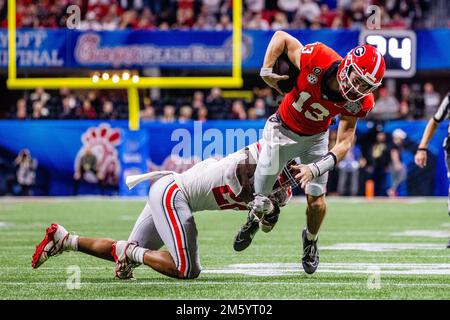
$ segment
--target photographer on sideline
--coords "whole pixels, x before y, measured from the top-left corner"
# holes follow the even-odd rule
[[[22,149],[19,153],[14,162],[14,163],[17,168],[16,174],[17,180],[20,186],[20,195],[24,196],[28,196],[32,195],[32,188],[35,184],[36,176],[37,164],[37,160],[32,158],[29,149]]]

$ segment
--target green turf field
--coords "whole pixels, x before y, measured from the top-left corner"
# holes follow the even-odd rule
[[[146,267],[140,267],[135,272],[136,281],[119,281],[113,279],[113,264],[76,252],[64,253],[60,256],[52,258],[37,270],[31,270],[31,257],[35,246],[42,238],[48,225],[52,222],[61,223],[69,230],[85,236],[126,239],[143,205],[143,201],[112,199],[82,199],[28,200],[0,199],[0,299],[292,299],[450,299],[450,249],[446,249],[450,231],[450,220],[447,214],[445,199],[398,201],[366,201],[362,199],[329,200],[329,211],[321,232],[319,242],[321,264],[317,272],[311,276],[304,273],[299,262],[301,253],[300,231],[305,222],[303,201],[284,208],[278,224],[270,234],[258,233],[252,245],[246,251],[238,253],[232,250],[233,237],[245,218],[245,212],[222,211],[195,213],[199,234],[199,248],[203,271],[199,278],[194,280],[177,280],[168,278]],[[72,275],[73,266],[78,266],[81,273],[81,289],[67,289],[66,282]]]

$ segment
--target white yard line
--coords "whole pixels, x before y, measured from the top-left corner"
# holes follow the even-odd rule
[[[446,247],[447,243],[384,243],[370,242],[368,243],[338,243],[331,245],[327,246],[323,246],[319,249],[326,250],[353,250],[375,252],[391,251],[402,250],[448,250]]]
[[[450,263],[321,263],[317,271],[319,273],[352,274],[374,274],[372,273],[399,275],[450,275]],[[278,276],[303,274],[303,270],[300,264],[296,263],[248,263],[244,264],[232,264],[227,266],[215,268],[204,268],[202,274],[234,274],[258,276]],[[41,274],[44,272],[50,273],[59,272],[65,272],[66,268],[58,267],[40,267],[38,272]],[[0,270],[13,270],[15,271],[22,270],[33,271],[28,267],[16,267],[2,266]],[[86,266],[88,267],[81,267],[81,270],[105,270],[112,269],[108,266],[96,267]],[[137,272],[144,271],[144,269],[138,269]]]
[[[404,231],[398,232],[394,232],[390,234],[391,236],[404,237],[419,237],[440,238],[450,238],[450,231],[440,230],[406,230]]]
[[[180,286],[203,285],[232,285],[259,286],[263,285],[300,286],[354,286],[366,288],[368,283],[364,282],[309,282],[305,279],[303,282],[291,281],[287,282],[273,281],[256,282],[252,281],[183,281],[175,281],[171,282],[165,281],[157,281],[157,282],[141,280],[133,281],[118,281],[120,280],[109,282],[81,282],[81,286],[109,287],[110,286],[133,286],[137,285],[142,286],[151,286],[155,285],[170,286]],[[446,283],[390,283],[381,281],[381,286],[406,287],[450,287],[450,284]],[[28,286],[33,285],[45,287],[48,286],[66,286],[66,282],[18,282],[0,281],[0,284],[4,285],[23,286]]]
[[[14,226],[14,224],[8,222],[2,221],[0,221],[0,229],[5,229],[10,228]]]
[[[321,263],[318,268],[317,273],[348,274],[373,274],[412,275],[450,275],[450,263]],[[237,274],[257,276],[278,276],[299,274],[303,272],[302,267],[296,263],[250,263],[246,264],[233,264],[223,268],[211,269],[204,270],[204,273],[221,274]]]

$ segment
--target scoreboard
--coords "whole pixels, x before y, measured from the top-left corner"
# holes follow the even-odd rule
[[[415,75],[416,71],[416,35],[413,31],[405,30],[365,30],[360,33],[359,40],[359,44],[369,44],[376,47],[384,57],[386,65],[385,77],[409,78]]]

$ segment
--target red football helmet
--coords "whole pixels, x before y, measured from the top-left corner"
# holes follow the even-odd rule
[[[299,183],[295,178],[296,172],[292,167],[292,165],[299,164],[294,160],[290,160],[279,175],[277,181],[276,181],[272,192],[269,198],[276,203],[281,207],[287,204],[287,203],[292,197],[292,188],[298,187]]]
[[[366,96],[380,86],[385,72],[385,62],[383,57],[379,51],[373,46],[365,44],[354,48],[346,55],[340,64],[338,69],[337,78],[339,84],[340,94],[349,101],[354,102]]]

